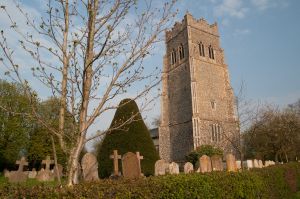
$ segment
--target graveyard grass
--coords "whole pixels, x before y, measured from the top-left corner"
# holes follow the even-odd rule
[[[98,182],[81,183],[71,188],[63,187],[61,190],[55,182],[47,183],[40,183],[34,180],[30,180],[25,183],[15,184],[11,184],[6,181],[2,175],[0,178],[0,198],[223,198],[279,198],[300,198],[300,163],[288,163],[288,164],[272,166],[260,169],[254,169],[250,171],[236,172],[224,172],[198,173],[160,176],[144,178],[135,180],[124,180],[126,179],[113,180],[105,179]]]

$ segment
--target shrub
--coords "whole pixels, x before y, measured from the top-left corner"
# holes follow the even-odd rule
[[[273,166],[266,168],[240,172],[214,172],[202,174],[198,173],[161,176],[144,178],[136,180],[112,180],[106,179],[96,183],[84,183],[77,185],[72,188],[65,188],[61,189],[43,184],[38,186],[32,187],[21,185],[10,184],[0,185],[0,198],[82,198],[156,198],[176,198],[180,199],[185,198],[219,198],[223,199],[240,198],[248,199],[255,198],[266,198],[275,199],[290,198],[300,189],[299,185],[295,190],[288,180],[300,182],[300,163],[290,163],[285,165]],[[293,175],[288,174],[291,171]],[[289,176],[287,180],[286,175]]]
[[[222,156],[223,154],[223,150],[219,148],[209,145],[203,145],[197,148],[197,149],[192,151],[191,153],[186,156],[186,160],[190,162],[195,166],[197,163],[200,157],[204,155],[210,156],[210,157],[214,155],[218,155]]]
[[[113,170],[113,162],[110,156],[113,152],[113,150],[117,149],[119,154],[123,155],[128,152],[135,152],[139,151],[144,158],[141,162],[142,171],[146,176],[153,175],[154,171],[154,166],[155,162],[159,159],[159,157],[152,140],[150,136],[150,133],[145,124],[142,118],[137,105],[133,100],[129,99],[125,99],[120,102],[119,108],[116,111],[115,115],[111,124],[111,128],[118,126],[126,121],[131,118],[134,117],[133,121],[127,124],[120,129],[114,130],[106,135],[97,153],[97,157],[99,164],[99,174],[101,178],[108,177],[110,176]],[[121,164],[119,164],[120,168],[121,170]]]

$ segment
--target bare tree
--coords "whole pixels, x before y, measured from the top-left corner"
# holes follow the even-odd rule
[[[36,78],[50,90],[53,96],[60,97],[59,129],[55,129],[50,125],[39,115],[34,106],[31,107],[32,115],[35,119],[47,128],[53,135],[57,136],[61,147],[68,157],[68,185],[70,186],[77,182],[77,174],[79,166],[79,156],[84,146],[87,142],[124,125],[132,120],[135,116],[118,126],[114,126],[105,131],[88,137],[87,131],[97,118],[107,111],[116,109],[118,106],[115,98],[129,91],[137,93],[131,98],[136,99],[143,98],[141,110],[154,100],[151,98],[146,98],[150,91],[160,83],[160,73],[158,69],[144,68],[143,61],[153,51],[154,44],[162,40],[162,34],[176,14],[173,10],[174,0],[156,8],[153,2],[149,0],[138,2],[134,0],[103,0],[47,0],[47,11],[41,15],[40,19],[32,19],[19,3],[15,1],[16,11],[20,12],[27,24],[18,24],[13,17],[14,13],[9,12],[5,5],[1,5],[1,9],[5,12],[10,23],[10,28],[18,35],[19,45],[35,64],[32,68],[33,76]],[[5,70],[5,74],[13,80],[22,84],[29,102],[33,99],[34,93],[29,87],[31,81],[25,78],[23,72],[24,66],[16,60],[14,53],[16,49],[12,47],[7,39],[7,32],[1,31],[0,46],[3,52],[1,56],[1,65]],[[68,110],[74,118],[74,123],[71,127],[72,133],[66,134],[65,118]],[[20,25],[27,27],[20,29]]]

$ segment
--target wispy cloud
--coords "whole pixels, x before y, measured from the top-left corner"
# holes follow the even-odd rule
[[[288,1],[276,0],[251,0],[251,2],[253,5],[253,6],[262,11],[267,10],[269,8],[280,7],[284,8],[288,6],[289,6],[289,2]]]
[[[251,33],[252,32],[248,29],[236,29],[234,32],[234,36],[236,36],[247,35]]]
[[[248,8],[246,8],[241,0],[223,0],[220,5],[216,6],[214,10],[214,15],[218,17],[230,16],[231,17],[240,18],[238,19],[244,18],[248,10]]]

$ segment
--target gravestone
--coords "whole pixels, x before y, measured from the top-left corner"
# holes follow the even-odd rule
[[[247,169],[252,169],[253,167],[253,161],[251,160],[247,160]]]
[[[119,176],[119,175],[118,160],[121,159],[121,155],[118,155],[118,151],[117,150],[113,150],[113,155],[110,155],[110,158],[114,160],[113,161],[114,171],[113,176]]]
[[[259,168],[263,168],[263,164],[262,160],[259,160],[258,163]]]
[[[223,171],[223,166],[222,157],[218,155],[214,155],[211,157],[212,169],[214,171]]]
[[[172,174],[179,174],[179,165],[177,163],[173,162],[169,164],[169,173]]]
[[[200,168],[200,172],[204,173],[205,172],[210,172],[212,171],[211,160],[209,156],[205,155],[204,155],[200,157],[199,160]]]
[[[63,175],[63,166],[61,164],[57,164],[57,168],[57,169],[56,169],[56,164],[53,169],[55,178],[58,178],[59,175],[60,179]],[[58,169],[58,172],[57,174],[57,170]]]
[[[54,181],[54,175],[50,170],[51,163],[52,164],[54,164],[54,161],[50,159],[50,156],[47,156],[45,160],[42,160],[42,165],[45,165],[45,169],[42,168],[37,174],[36,179],[39,181]]]
[[[99,180],[98,173],[98,164],[96,156],[91,153],[86,153],[83,157],[81,163],[82,168],[83,180],[86,182],[95,181]]]
[[[9,182],[25,182],[27,180],[28,174],[25,172],[23,172],[24,166],[28,166],[28,161],[27,163],[25,157],[22,157],[21,160],[17,160],[16,162],[19,166],[17,171],[11,171],[8,177],[9,178]]]
[[[256,158],[255,160],[254,158],[253,163],[254,168],[259,168],[258,160]]]
[[[166,171],[169,165],[165,160],[157,160],[155,164],[155,176],[164,175],[166,174]]]
[[[32,171],[29,171],[28,176],[29,179],[32,179],[36,178],[37,174],[37,172],[35,168],[33,168]]]
[[[123,155],[122,160],[122,167],[123,175],[125,179],[131,179],[140,178],[141,176],[141,170],[139,160],[136,154],[135,154],[131,152],[127,152],[127,153]]]
[[[226,159],[227,171],[236,171],[237,169],[236,163],[235,156],[229,153],[229,154],[226,155]]]
[[[239,160],[237,160],[236,163],[237,170],[240,170],[242,167],[241,168],[242,164],[241,166],[242,162]]]
[[[139,165],[139,169],[140,169],[141,176],[143,176],[143,174],[141,170],[141,167],[140,160],[143,160],[143,156],[140,155],[140,152],[136,152],[136,155],[139,161],[138,160]]]
[[[186,164],[185,162],[184,169],[184,173],[188,174],[189,173],[193,173],[194,171],[193,164],[189,162],[187,162]]]

